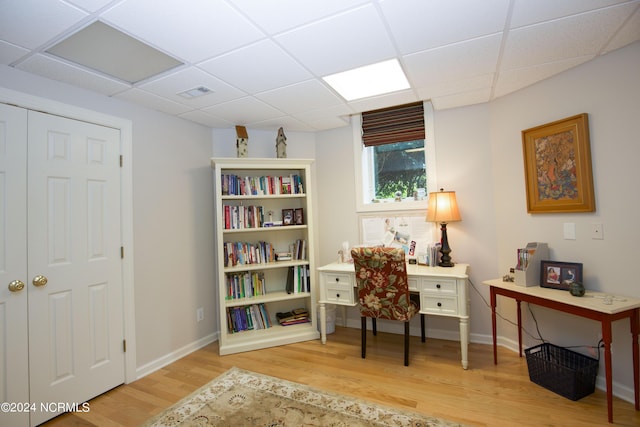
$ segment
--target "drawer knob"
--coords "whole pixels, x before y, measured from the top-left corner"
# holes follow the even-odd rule
[[[441,287],[440,283],[439,285],[438,283],[436,286],[437,289],[440,289]]]
[[[443,306],[442,305],[442,303],[438,302],[437,305],[439,307]]]
[[[336,282],[339,282],[339,278],[337,276],[335,279]]]
[[[340,299],[338,298],[340,298],[340,294],[338,294],[340,293],[336,294],[336,298]]]

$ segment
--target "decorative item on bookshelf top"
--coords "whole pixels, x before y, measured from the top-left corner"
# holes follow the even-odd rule
[[[287,157],[286,148],[286,141],[287,139],[282,126],[278,130],[276,141],[276,150],[277,158],[285,158]]]

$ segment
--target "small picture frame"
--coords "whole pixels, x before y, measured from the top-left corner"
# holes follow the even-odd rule
[[[577,282],[582,283],[582,273],[583,267],[582,263],[552,261],[546,260],[541,260],[540,281],[540,286],[543,287],[564,290],[569,290],[571,282]]]
[[[294,223],[294,213],[293,209],[282,209],[282,219],[283,223],[281,223],[285,226],[288,225],[293,225]]]
[[[294,221],[295,225],[303,225],[304,223],[304,217],[303,208],[296,208],[294,211]]]

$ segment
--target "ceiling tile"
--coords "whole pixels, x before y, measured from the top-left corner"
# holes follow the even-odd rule
[[[197,65],[202,69],[235,87],[248,93],[260,92],[310,79],[312,75],[271,40],[264,40],[259,42]]]
[[[424,87],[444,82],[449,82],[457,80],[465,80],[478,75],[488,74],[494,72],[497,64],[502,39],[500,35],[494,35],[450,45],[445,48],[439,48],[404,56],[405,70],[413,87]]]
[[[245,97],[239,99],[203,109],[206,112],[238,125],[244,125],[250,122],[261,121],[282,116],[283,112],[273,107],[268,105],[261,101],[252,97]]]
[[[431,99],[435,109],[441,110],[479,104],[489,102],[491,93],[489,89],[482,89],[475,91],[462,93]]]
[[[206,126],[208,126],[215,128],[228,128],[234,126],[234,124],[224,120],[216,117],[200,110],[196,110],[181,114],[177,116]]]
[[[382,21],[374,7],[366,6],[288,32],[276,37],[275,40],[282,45],[284,49],[295,57],[316,76],[323,76],[374,63],[393,58],[396,54]]]
[[[61,1],[53,0],[44,2],[40,0],[2,0],[0,4],[0,39],[22,47],[32,49],[44,44],[79,22],[89,15]]]
[[[315,80],[310,80],[305,82],[274,90],[257,94],[256,97],[280,110],[289,114],[305,112],[322,108],[332,107],[344,103],[341,99],[322,84]]]
[[[263,130],[276,129],[282,127],[287,131],[314,131],[314,128],[300,121],[293,117],[289,116],[280,116],[280,117],[257,122],[252,122],[248,124],[248,127],[256,129],[265,129]]]
[[[29,50],[21,48],[10,43],[6,42],[0,40],[0,64],[9,65],[23,56],[29,53]]]
[[[482,0],[435,1],[413,0],[395,0],[381,2],[381,7],[401,52],[405,54],[433,48],[487,35],[502,32],[504,28],[510,0]],[[484,19],[477,19],[480,15]]]
[[[622,3],[628,0],[564,0],[560,1],[556,0],[515,0],[511,20],[511,28],[515,28],[538,23],[549,20],[553,20],[600,8]]]
[[[177,72],[150,82],[138,86],[139,88],[157,95],[194,108],[202,108],[235,99],[247,95],[242,92],[234,88],[205,72],[195,67],[188,67]],[[212,90],[212,92],[203,96],[191,99],[187,99],[179,95],[179,93],[202,86]]]
[[[390,106],[401,105],[419,101],[414,90],[403,90],[405,91],[396,92],[384,95],[354,101],[349,103],[349,105],[355,112],[359,113],[365,111],[369,111],[387,107]]]
[[[335,13],[341,12],[356,6],[370,2],[370,0],[334,0],[308,1],[301,7],[300,0],[271,0],[267,1],[245,0],[234,0],[234,5],[241,10],[253,21],[270,34],[276,34],[329,16]]]
[[[420,99],[428,99],[440,97],[457,94],[464,92],[473,92],[484,89],[491,89],[495,74],[493,73],[476,76],[473,76],[467,79],[458,79],[434,84],[423,87],[418,87],[417,89]]]
[[[630,19],[626,22],[624,26],[613,38],[606,47],[605,51],[608,52],[622,47],[635,41],[640,40],[640,6]]]
[[[522,68],[500,72],[499,78],[494,89],[494,96],[499,97],[523,88],[588,61],[592,56],[586,56],[584,57],[574,58],[570,60],[553,62],[530,67]]]
[[[90,12],[95,12],[114,2],[111,0],[67,0],[67,2],[75,5],[81,8]]]
[[[132,102],[149,108],[167,113],[168,114],[177,115],[194,109],[184,105],[136,88],[133,88],[117,94],[114,97]]]
[[[177,2],[160,1],[128,0],[105,12],[104,17],[124,31],[136,36],[158,48],[189,62],[196,63],[256,41],[265,35],[223,0],[185,0]]]
[[[545,23],[522,28],[510,31],[509,37],[506,43],[501,70],[513,69],[587,55],[596,55],[603,49],[611,36],[622,24],[636,5],[627,4],[578,15]]]
[[[113,79],[108,78],[93,72],[87,71],[78,67],[44,55],[39,54],[29,58],[25,61],[20,63],[16,68],[51,79],[60,81],[109,96],[113,95],[129,88],[129,86]]]

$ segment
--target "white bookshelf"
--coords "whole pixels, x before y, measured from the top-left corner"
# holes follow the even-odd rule
[[[311,186],[311,166],[314,160],[304,159],[229,158],[211,158],[211,165],[213,169],[215,204],[215,248],[216,280],[220,326],[219,353],[224,355],[320,338],[316,322],[316,313],[313,216]],[[225,254],[225,248],[231,244],[241,242],[256,246],[267,241],[278,252],[288,252],[293,243],[302,240],[306,241],[304,258],[285,261],[234,264]],[[303,224],[287,225],[265,227],[261,226],[238,228],[228,228],[231,224],[225,219],[225,210],[240,209],[251,206],[262,207],[265,222],[271,219],[275,222],[282,220],[282,209],[303,209]],[[264,190],[264,194],[228,194],[223,176],[235,176],[247,182],[264,182],[264,177],[292,177],[294,174],[299,177],[301,185],[296,187],[297,193],[287,194]],[[249,328],[237,331],[229,330],[228,309],[240,308],[260,303],[266,308],[271,326],[267,328]],[[227,277],[246,272],[250,274],[261,274],[264,278],[266,293],[242,297],[230,295]],[[276,320],[276,313],[290,311],[297,308],[307,308],[310,322],[282,327]],[[308,270],[309,276],[307,289],[297,289],[290,293],[286,291],[287,275],[290,267]]]

